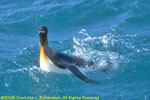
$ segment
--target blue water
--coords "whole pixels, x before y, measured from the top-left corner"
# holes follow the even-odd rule
[[[150,100],[150,27],[150,0],[73,0],[4,0],[0,0],[0,96],[62,96],[99,96],[101,100]],[[46,25],[49,30],[48,36],[49,40],[49,46],[58,51],[79,56],[87,60],[92,60],[97,64],[97,69],[106,67],[108,61],[112,63],[112,68],[107,72],[103,72],[99,70],[95,70],[85,71],[86,76],[87,76],[102,83],[99,85],[95,85],[83,82],[73,75],[71,74],[47,73],[42,71],[39,67],[39,37],[37,33],[37,27],[41,25]]]

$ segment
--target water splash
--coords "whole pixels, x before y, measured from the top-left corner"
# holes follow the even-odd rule
[[[74,35],[73,40],[74,44],[73,46],[74,50],[73,54],[77,56],[85,59],[89,61],[94,61],[95,65],[94,68],[99,69],[105,70],[106,69],[116,69],[119,65],[119,61],[121,60],[119,60],[122,56],[120,55],[116,52],[110,51],[109,48],[115,46],[115,43],[118,41],[113,37],[115,37],[114,35],[110,33],[106,33],[105,35],[97,37],[93,37],[89,35],[86,31],[86,29],[81,29],[81,31],[79,33],[80,36],[84,38],[75,37]]]
[[[11,69],[7,70],[6,74],[11,74],[22,73],[27,74],[28,72],[28,76],[32,79],[38,83],[39,83],[39,79],[37,75],[35,74],[41,72],[42,74],[42,72],[40,68],[36,66],[33,66],[29,68],[25,68]],[[5,83],[5,86],[9,85],[7,84],[9,83]]]

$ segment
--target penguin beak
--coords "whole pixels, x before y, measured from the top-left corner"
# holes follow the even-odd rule
[[[38,30],[38,33],[41,34],[45,34],[47,32],[40,30]]]

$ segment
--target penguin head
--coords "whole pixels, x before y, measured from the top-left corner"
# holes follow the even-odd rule
[[[47,38],[47,36],[48,30],[46,26],[40,26],[39,28],[38,26],[38,31],[40,38],[40,43],[41,45],[45,45]]]

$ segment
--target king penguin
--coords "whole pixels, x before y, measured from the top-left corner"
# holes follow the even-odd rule
[[[84,59],[71,55],[66,54],[64,53],[58,52],[54,50],[49,47],[48,46],[48,30],[46,26],[41,26],[39,27],[38,28],[38,32],[40,39],[40,67],[43,71],[50,72],[54,72],[63,73],[61,72],[65,73],[66,71],[70,71],[76,76],[83,81],[86,82],[94,84],[100,84],[100,82],[95,81],[86,77],[78,68],[79,67],[88,65],[89,66],[93,64],[93,62],[89,62],[84,60]]]

